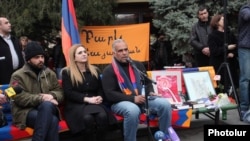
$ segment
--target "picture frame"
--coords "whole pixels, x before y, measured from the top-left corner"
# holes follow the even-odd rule
[[[182,95],[185,95],[186,94],[186,90],[184,80],[182,73],[183,73],[183,69],[186,67],[180,66],[179,65],[179,69],[177,65],[176,67],[174,66],[171,68],[167,68],[167,66],[165,70],[168,71],[170,71],[172,73],[173,72],[177,74],[179,76],[180,74],[181,78],[181,79],[180,83],[182,84],[178,84],[178,87],[182,86],[181,87],[180,89],[179,87],[179,93],[180,91]]]
[[[152,71],[148,72],[148,73],[152,80],[153,80],[157,83],[153,86],[155,92],[161,95],[165,98],[172,104],[182,104],[183,102],[181,97],[180,94],[182,90],[182,73],[181,71],[169,70],[171,71],[163,70],[159,70],[155,71]]]
[[[208,71],[213,85],[215,89],[217,86],[217,81],[215,80],[216,74],[216,73],[213,66],[205,66],[201,67],[198,67],[198,70],[201,71]]]
[[[215,89],[213,85],[208,71],[192,71],[190,72],[183,72],[183,76],[187,91],[188,96],[190,101],[196,101],[203,98],[207,98],[211,95],[215,95],[216,94]]]

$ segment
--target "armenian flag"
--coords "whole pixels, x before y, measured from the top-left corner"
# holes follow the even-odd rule
[[[76,18],[75,11],[73,3],[73,0],[62,0],[62,20],[61,25],[62,43],[63,52],[64,54],[67,62],[67,66],[69,62],[69,48],[74,44],[80,43],[80,38],[78,30],[78,26]]]

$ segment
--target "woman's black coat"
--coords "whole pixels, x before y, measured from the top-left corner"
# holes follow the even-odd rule
[[[79,85],[80,86],[73,86],[71,81],[70,76],[66,70],[63,70],[62,75],[62,84],[65,96],[65,100],[64,113],[65,119],[72,133],[75,133],[83,131],[85,129],[85,125],[83,121],[83,117],[84,113],[89,111],[84,111],[84,107],[89,103],[82,102],[85,96],[91,97],[92,96],[97,96],[99,95],[103,97],[103,92],[102,88],[101,79],[99,76],[98,80],[96,77],[92,76],[90,72],[88,71],[83,73],[85,78],[85,79],[84,83]],[[109,120],[109,124],[112,124],[116,122],[115,118],[111,112],[104,104],[100,104],[100,106],[104,108],[108,114]]]

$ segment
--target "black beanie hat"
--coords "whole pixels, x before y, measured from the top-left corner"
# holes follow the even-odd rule
[[[45,55],[45,53],[41,45],[34,41],[32,41],[28,43],[24,51],[25,51],[25,60],[27,61],[31,59],[33,57],[37,55]]]

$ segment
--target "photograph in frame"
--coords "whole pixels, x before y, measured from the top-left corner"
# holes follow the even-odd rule
[[[156,85],[153,85],[154,89],[155,92],[160,94],[165,98],[172,104],[181,104],[182,102],[182,100],[179,94],[182,90],[181,77],[181,71],[173,71],[159,70],[157,71],[150,71],[150,75],[153,81],[154,80],[156,83]]]
[[[184,81],[186,86],[187,92],[189,99],[189,100],[194,101],[204,98],[208,98],[211,94],[214,95],[216,94],[215,90],[212,83],[210,76],[208,71],[196,71],[192,72],[185,72],[183,73]]]
[[[181,78],[181,82],[178,84],[178,91],[181,92],[184,97],[185,97],[186,91],[184,80],[182,73],[183,73],[183,68],[166,68],[166,71],[170,71],[170,72],[175,74],[179,76],[180,74]],[[180,85],[181,87],[180,89],[179,87]]]

